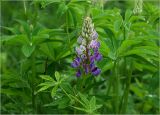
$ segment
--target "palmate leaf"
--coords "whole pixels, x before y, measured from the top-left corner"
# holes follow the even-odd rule
[[[58,88],[58,86],[55,80],[53,78],[47,75],[40,75],[40,77],[45,80],[45,82],[39,84],[38,86],[43,86],[36,93],[39,93],[39,92],[43,91],[51,87],[53,87],[52,91],[51,91],[51,95],[52,97],[54,96]],[[54,87],[53,87],[54,86]]]
[[[53,101],[52,103],[46,104],[42,106],[47,107],[51,107],[58,106],[59,109],[63,109],[67,107],[68,107],[68,105],[70,101],[68,97],[64,96],[61,97],[54,100]]]
[[[84,103],[86,104],[84,105],[88,105],[90,103],[87,99],[87,97],[79,92],[79,95],[80,97],[83,102]]]
[[[84,108],[72,106],[74,108],[78,110],[83,111],[87,113],[91,113],[89,114],[93,113],[91,114],[96,113],[94,112],[102,106],[103,105],[96,105],[96,99],[94,95],[89,101],[87,98],[87,97],[79,92],[78,94],[80,98],[80,101],[77,97],[70,95],[74,100],[75,98],[75,101],[79,102],[83,107]]]
[[[92,109],[96,109],[96,100],[95,96],[93,96],[90,101],[90,108]]]
[[[44,82],[39,84],[38,86],[43,86],[36,92],[34,93],[36,94],[45,90],[49,88],[54,86],[57,87],[56,85],[56,81],[51,77],[48,75],[40,75],[40,77],[44,80],[46,81]],[[55,89],[56,89],[56,88],[55,87]]]
[[[71,82],[65,82],[61,84],[61,87],[68,93],[72,95],[74,95],[75,92],[74,92],[72,87],[70,83]]]
[[[61,84],[64,79],[64,76],[62,80],[61,78],[61,74],[60,76],[59,71],[58,73],[56,70],[55,75],[56,80],[54,80],[51,76],[47,75],[40,75],[40,77],[44,80],[46,81],[44,82],[39,84],[38,86],[42,86],[41,87],[36,93],[46,90],[51,87],[53,87],[51,91],[51,96],[54,97],[58,89],[58,88]]]
[[[68,95],[74,99],[74,100],[78,102],[84,107],[85,107],[85,103],[84,103],[81,101],[76,97],[70,94]]]

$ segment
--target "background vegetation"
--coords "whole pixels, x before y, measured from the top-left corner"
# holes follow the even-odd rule
[[[159,58],[159,47],[160,39],[159,30],[160,12],[158,0],[150,1],[143,1],[143,5],[139,2],[143,0],[116,1],[106,0],[43,0],[21,1],[9,1],[1,0],[1,47],[0,60],[1,78],[1,114],[20,113],[57,114],[70,114],[87,113],[91,114],[95,113],[106,114],[117,113],[144,114],[148,113],[152,114],[156,114],[160,113],[159,108]],[[101,44],[100,51],[103,56],[103,60],[97,64],[102,71],[100,75],[96,77],[91,76],[84,80],[84,78],[75,78],[75,70],[71,68],[70,64],[75,56],[74,49],[78,36],[80,35],[83,19],[88,11],[89,11],[94,23],[95,28],[99,35],[99,40]],[[141,8],[137,11],[136,7]]]

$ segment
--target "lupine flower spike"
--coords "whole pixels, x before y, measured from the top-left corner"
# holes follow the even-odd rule
[[[92,75],[96,76],[100,74],[101,70],[97,67],[96,67],[95,63],[96,61],[100,61],[102,59],[102,55],[99,52],[100,43],[97,41],[98,37],[98,33],[95,31],[94,26],[90,17],[86,17],[84,20],[83,24],[82,29],[81,35],[78,37],[77,42],[79,45],[79,46],[75,48],[76,53],[77,55],[76,57],[71,64],[72,67],[77,69],[76,77],[80,77],[82,73],[89,74],[91,73]]]

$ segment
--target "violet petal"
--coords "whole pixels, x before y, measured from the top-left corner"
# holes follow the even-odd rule
[[[101,70],[96,67],[92,70],[92,74],[96,76],[100,74]]]
[[[76,74],[77,77],[80,77],[81,75],[81,71],[79,69]]]

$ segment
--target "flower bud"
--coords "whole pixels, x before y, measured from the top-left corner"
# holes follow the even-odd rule
[[[143,0],[135,0],[135,4],[133,12],[134,14],[138,14],[142,13],[143,7]]]

